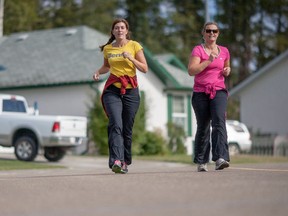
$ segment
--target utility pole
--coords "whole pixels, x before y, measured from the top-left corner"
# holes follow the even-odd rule
[[[210,0],[205,0],[205,22],[209,22],[210,20],[209,10],[209,6],[208,1]]]
[[[3,35],[3,26],[4,12],[4,0],[0,0],[0,39]]]

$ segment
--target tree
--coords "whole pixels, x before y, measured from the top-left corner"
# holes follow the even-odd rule
[[[26,31],[30,31],[34,30],[37,25],[39,21],[39,18],[37,13],[39,4],[37,0],[6,0],[4,3],[4,35],[8,35],[15,32]]]
[[[163,34],[164,31],[167,24],[166,19],[161,16],[160,11],[161,4],[164,0],[156,0],[152,1],[148,0],[138,1],[130,0],[126,0],[121,2],[120,7],[122,7],[124,11],[124,15],[129,23],[133,38],[148,47],[152,52],[159,53],[164,51],[167,43],[167,38]]]
[[[259,3],[258,12],[260,15],[258,21],[254,24],[256,32],[255,41],[257,45],[258,56],[257,54],[256,58],[256,62],[257,64],[256,69],[261,67],[276,56],[285,51],[288,47],[288,42],[286,38],[288,33],[288,1],[286,0],[273,1],[265,0],[261,0]]]
[[[288,16],[288,1],[286,0],[273,1],[265,0],[236,0],[232,1],[228,0],[217,0],[217,9],[218,13],[215,18],[222,28],[221,33],[220,41],[229,48],[232,61],[232,75],[229,79],[233,79],[229,84],[229,88],[231,88],[235,85],[243,80],[262,66],[288,48],[288,42],[285,38],[287,34]]]
[[[250,64],[253,56],[252,49],[252,39],[251,35],[253,31],[251,24],[252,17],[255,15],[256,8],[255,5],[257,0],[236,0],[232,1],[226,0],[218,0],[218,15],[216,16],[216,20],[220,24],[221,30],[221,35],[219,38],[219,42],[228,47],[230,52],[232,61],[231,60],[234,76],[236,71],[237,76],[234,82],[238,82],[243,80],[249,75],[251,71]]]
[[[173,36],[174,43],[173,47],[168,46],[169,51],[175,53],[187,66],[188,62],[189,56],[193,47],[198,44],[202,42],[201,39],[202,38],[201,33],[202,27],[205,21],[205,8],[202,0],[183,0],[181,1],[175,0],[168,1],[172,4],[175,10],[170,12],[168,17],[170,25],[171,32],[172,38]]]
[[[117,17],[118,1],[119,0],[109,0],[105,1],[101,0],[82,0],[81,9],[79,16],[80,16],[81,24],[83,25],[87,25],[105,34],[110,35],[111,27],[113,20]]]

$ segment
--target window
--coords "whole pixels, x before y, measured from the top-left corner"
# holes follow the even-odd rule
[[[3,112],[21,112],[25,113],[26,111],[25,106],[23,101],[19,101],[12,99],[13,100],[8,99],[4,99],[3,102]]]
[[[187,109],[186,98],[183,96],[175,96],[174,94],[173,98],[172,107],[172,120],[176,125],[181,126],[187,133]]]
[[[228,125],[232,127],[235,131],[241,133],[241,132],[244,133],[245,131],[241,126],[240,124],[238,125],[231,123],[227,122]]]

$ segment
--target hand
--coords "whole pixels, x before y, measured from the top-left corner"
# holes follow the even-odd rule
[[[209,57],[209,59],[212,63],[214,60],[215,59],[216,59],[218,55],[217,53],[213,52],[212,51]]]
[[[100,75],[98,71],[93,75],[93,79],[96,81],[98,81],[100,79]]]
[[[128,52],[123,52],[122,54],[124,58],[128,58],[131,62],[132,57],[130,53]]]
[[[230,72],[231,72],[231,68],[229,67],[224,67],[223,72],[222,72],[224,76],[227,76],[225,77],[229,76]]]

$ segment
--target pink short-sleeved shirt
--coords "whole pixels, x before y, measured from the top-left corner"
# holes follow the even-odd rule
[[[223,71],[225,61],[230,60],[230,54],[227,48],[223,46],[218,46],[220,52],[216,59],[207,66],[203,71],[196,75],[195,74],[194,85],[194,91],[197,92],[205,92],[207,91],[207,87],[211,87],[211,86],[217,90],[226,89],[225,83],[225,79],[222,73]],[[200,58],[200,62],[202,62],[209,59],[209,55],[206,52],[203,46],[204,45],[198,45],[193,48],[191,55],[196,56]]]

